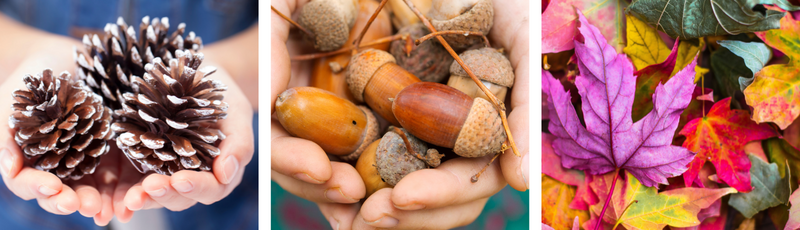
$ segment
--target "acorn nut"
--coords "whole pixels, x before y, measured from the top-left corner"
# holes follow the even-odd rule
[[[378,138],[378,125],[375,117],[367,107],[357,106],[348,100],[338,97],[332,93],[324,90],[312,87],[294,87],[279,94],[275,104],[276,116],[278,120],[288,133],[294,136],[310,140],[318,144],[326,153],[339,156],[346,161],[356,160],[361,152],[374,140]]]
[[[496,49],[488,47],[478,49],[468,50],[459,55],[459,56],[470,69],[493,94],[500,100],[504,99],[508,89],[513,85],[515,77],[510,61]],[[457,63],[453,63],[449,68],[451,75],[447,84],[465,93],[471,97],[480,97],[488,100],[487,96],[475,83],[467,74],[465,70]]]
[[[300,17],[298,21],[299,25],[313,33],[314,37],[314,47],[320,51],[330,51],[338,49],[344,45],[348,38],[350,30],[354,25],[357,14],[358,3],[357,0],[313,0],[305,5],[301,10]]]
[[[393,56],[385,51],[371,49],[366,49],[353,56],[348,67],[346,78],[350,91],[355,98],[357,102],[364,102],[378,114],[394,125],[399,125],[391,110],[393,98],[404,88],[409,85],[421,81],[417,77],[397,65]]]

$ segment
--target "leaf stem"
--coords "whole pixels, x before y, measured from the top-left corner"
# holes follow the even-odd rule
[[[355,49],[355,46],[348,46],[335,51],[333,51],[322,53],[315,53],[295,56],[290,58],[293,61],[300,61],[311,60],[348,52],[349,51]],[[359,48],[362,48],[377,45],[383,43],[391,42],[397,40],[406,39],[408,36],[408,34],[399,34],[385,37],[360,45]]]
[[[614,179],[610,188],[608,192],[607,198],[600,214],[599,219],[594,229],[596,230],[600,229],[604,216],[614,191],[615,186],[618,178],[619,178],[620,169],[618,168],[617,168],[614,173],[615,174]]]
[[[290,18],[283,14],[279,11],[273,6],[271,6],[272,11],[273,11],[277,14],[282,18],[300,29],[302,31],[312,38],[314,38],[314,34],[309,31],[303,27],[301,26]]]
[[[360,44],[368,29],[377,16],[384,6],[388,1],[389,0],[382,0],[380,4],[368,21],[367,23],[361,31],[360,35],[357,38],[353,43],[355,48],[352,52],[352,56],[354,56],[358,53],[358,49]]]

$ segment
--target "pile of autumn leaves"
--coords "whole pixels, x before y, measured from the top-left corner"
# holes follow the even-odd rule
[[[753,227],[756,222],[770,221],[779,229],[800,229],[800,190],[797,183],[800,178],[800,122],[796,119],[800,112],[800,23],[789,13],[781,14],[778,28],[760,31],[756,28],[740,35],[708,36],[690,39],[679,34],[671,51],[663,40],[671,33],[659,27],[665,34],[664,39],[647,21],[626,14],[626,42],[624,47],[615,47],[594,24],[609,23],[602,21],[588,21],[578,7],[573,49],[546,58],[565,56],[566,66],[554,67],[556,60],[546,60],[542,75],[545,128],[543,135],[543,223],[555,229],[594,229],[599,223],[600,229],[662,229],[668,225],[673,229],[724,229],[729,218],[740,217],[735,223]],[[710,61],[711,71],[698,65],[698,60]],[[702,57],[707,48],[714,50],[709,57]],[[705,75],[714,76],[715,81],[704,79]]]

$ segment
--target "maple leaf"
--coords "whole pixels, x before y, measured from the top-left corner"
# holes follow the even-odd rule
[[[608,0],[604,1],[586,0],[552,0],[542,15],[542,53],[556,53],[574,48],[573,39],[577,34],[578,17],[576,10],[585,12],[587,18],[591,21],[598,23],[601,32],[617,50],[617,52],[621,52],[625,44],[624,36],[626,24],[623,9],[628,6],[628,1],[624,0]]]
[[[575,195],[575,187],[556,180],[548,176],[542,175],[542,222],[556,229],[566,229],[573,225],[573,219],[578,218],[586,221],[589,217],[589,211],[572,209],[568,207]]]
[[[542,133],[542,173],[543,173],[563,183],[570,185],[577,186],[583,183],[585,179],[585,175],[582,171],[563,168],[560,157],[556,155],[551,144],[556,137],[550,134]]]
[[[800,44],[796,41],[800,40],[800,23],[792,18],[791,14],[787,14],[780,21],[780,29],[771,30],[757,34],[768,45],[784,53],[789,59],[789,63],[770,65],[765,67],[756,73],[753,82],[743,91],[747,104],[753,107],[753,120],[760,123],[765,122],[774,122],[782,129],[787,128],[800,114],[800,97],[797,93],[800,89]]]
[[[608,209],[601,220],[598,216],[604,204],[599,202],[591,207],[594,219],[587,222],[588,223],[603,221],[606,229],[616,229],[607,227],[611,225],[622,225],[628,229],[662,229],[668,225],[675,227],[688,227],[700,225],[701,221],[697,217],[701,210],[709,207],[725,195],[737,192],[731,187],[715,189],[688,187],[666,191],[659,193],[656,188],[643,186],[632,174],[627,173],[625,177],[620,177],[622,185],[615,187]],[[607,190],[614,176],[613,174],[596,179],[595,189],[601,199],[606,199],[607,194],[598,191]],[[585,223],[584,228],[588,227]]]
[[[747,110],[730,110],[731,98],[726,98],[714,104],[707,116],[692,120],[681,130],[680,134],[688,137],[682,146],[697,154],[692,162],[688,165],[689,169],[683,174],[686,186],[691,185],[693,181],[697,179],[698,173],[708,159],[714,165],[721,180],[741,192],[748,192],[752,190],[749,173],[751,165],[743,149],[745,144],[751,141],[769,138],[778,135],[768,124],[757,124],[750,119]]]
[[[791,207],[789,211],[789,220],[786,224],[784,230],[791,230],[800,229],[800,189],[793,191],[789,199],[790,204],[791,202]]]
[[[637,17],[663,31],[671,37],[679,37],[683,39],[689,39],[715,35],[734,34],[768,30],[778,28],[778,21],[785,13],[771,10],[767,10],[765,15],[752,10],[757,3],[751,0],[730,0],[721,2],[702,0],[681,0],[673,1],[651,0],[634,0],[627,9],[627,12]]]
[[[666,178],[679,175],[686,170],[686,164],[692,160],[694,154],[683,147],[670,145],[681,114],[690,102],[694,86],[693,81],[695,60],[665,84],[657,86],[653,95],[654,109],[647,115],[636,123],[632,122],[631,115],[635,86],[632,64],[624,54],[618,54],[607,42],[597,28],[588,23],[585,17],[578,10],[580,23],[579,31],[581,35],[575,43],[575,53],[580,74],[575,80],[581,99],[586,127],[583,127],[570,100],[570,94],[562,89],[558,81],[547,74],[543,76],[543,89],[548,90],[548,109],[550,113],[549,131],[558,138],[553,141],[553,147],[562,160],[562,165],[567,168],[585,170],[590,174],[603,174],[618,169],[623,169],[633,174],[647,186],[654,186],[659,183],[666,183]]]
[[[701,39],[685,40],[676,46],[677,50],[673,47],[672,51],[668,48],[657,30],[635,17],[630,15],[626,15],[627,24],[627,45],[623,50],[631,59],[636,69],[641,70],[647,67],[668,61],[667,59],[673,52],[677,52],[672,71],[669,76],[673,76],[691,62],[702,48],[705,46],[705,40]],[[706,72],[710,71],[696,64],[695,69],[696,74],[695,78],[695,82],[699,81]]]
[[[769,164],[753,154],[748,154],[749,160],[753,163],[753,167],[749,170],[753,178],[753,183],[754,189],[748,193],[740,193],[732,195],[728,202],[728,204],[735,208],[747,218],[751,218],[760,211],[788,202],[790,192],[788,177],[781,178],[775,163]]]

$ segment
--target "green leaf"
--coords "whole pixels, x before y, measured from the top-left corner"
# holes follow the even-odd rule
[[[753,75],[762,69],[770,59],[771,55],[771,49],[764,44],[759,42],[744,42],[732,40],[723,40],[718,42],[721,46],[726,48],[734,54],[742,58],[746,66],[750,69],[751,74],[746,76],[741,76],[738,78],[740,86],[740,90],[744,91],[744,90],[753,80]]]
[[[800,151],[795,148],[784,139],[780,138],[772,138],[764,141],[762,144],[770,162],[776,163],[781,177],[786,177],[788,172],[791,174],[791,178],[795,181],[800,177]],[[796,184],[791,188],[796,188]],[[788,162],[788,165],[785,163]]]
[[[791,5],[787,0],[748,0],[748,5],[762,4],[766,4],[775,5],[786,11],[793,11],[800,10],[800,7]]]
[[[743,59],[724,47],[722,47],[712,53],[710,59],[710,67],[718,84],[717,91],[714,92],[718,97],[723,98],[731,97],[736,98],[736,94],[741,91],[739,82],[736,80],[742,76],[753,76],[753,72],[748,69]],[[740,109],[744,109],[737,100],[732,100],[733,108]]]
[[[750,168],[752,191],[748,193],[738,193],[732,195],[728,203],[740,212],[747,218],[752,218],[755,214],[768,208],[780,205],[788,202],[789,196],[791,192],[789,186],[789,177],[781,178],[776,163],[769,164],[752,154],[748,154],[753,167]]]
[[[745,33],[779,28],[779,21],[784,13],[772,10],[767,10],[766,15],[752,10],[756,3],[751,0],[723,0],[719,1],[697,0],[674,0],[670,1],[656,0],[634,0],[626,11],[641,19],[657,29],[665,32],[671,37],[679,37],[683,39],[697,38],[712,35],[719,35]]]

